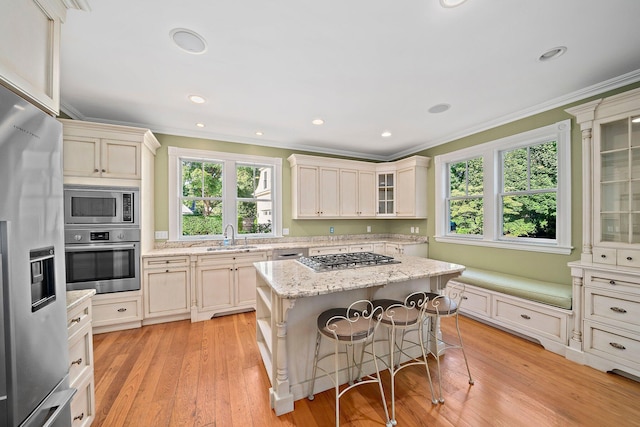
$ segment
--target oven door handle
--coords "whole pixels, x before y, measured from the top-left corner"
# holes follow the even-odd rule
[[[65,252],[83,252],[99,250],[121,250],[136,249],[136,244],[132,243],[130,244],[112,244],[101,244],[79,245],[69,245],[65,246]]]

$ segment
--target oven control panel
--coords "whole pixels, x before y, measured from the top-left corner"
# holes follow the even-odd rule
[[[102,230],[90,229],[65,229],[65,244],[77,244],[100,243],[129,242],[140,242],[140,230],[127,228],[128,229],[106,229]]]

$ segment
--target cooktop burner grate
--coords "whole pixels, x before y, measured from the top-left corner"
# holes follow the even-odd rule
[[[358,252],[356,253],[347,253],[320,255],[301,257],[297,261],[317,272],[338,270],[339,269],[348,269],[369,266],[396,264],[401,263],[390,256],[377,254],[370,252]]]

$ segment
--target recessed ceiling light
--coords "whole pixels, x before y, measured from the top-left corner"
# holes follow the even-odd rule
[[[320,125],[324,124],[324,120],[319,118],[312,120],[312,124],[316,125]]]
[[[548,50],[539,56],[538,60],[542,62],[551,60],[559,57],[563,55],[567,50],[568,49],[564,46],[560,46]]]
[[[440,0],[441,7],[450,8],[456,7],[464,3],[467,0]]]
[[[385,131],[381,133],[381,136],[385,138],[390,137],[392,135],[391,132],[387,131]]]
[[[640,123],[640,116],[632,118],[632,123]]]
[[[254,133],[258,136],[263,136],[263,132],[261,131],[257,131]]]
[[[177,28],[170,31],[170,36],[176,45],[185,51],[192,54],[200,54],[205,52],[207,47],[206,42],[203,37],[191,30],[181,28]]]
[[[204,97],[197,95],[191,95],[188,97],[191,102],[198,104],[202,104],[206,102],[206,100]]]
[[[443,103],[441,104],[437,104],[428,109],[429,113],[435,114],[444,112],[450,109],[451,105]]]
[[[196,126],[200,128],[204,128],[205,126],[205,124],[201,123],[196,123]]]

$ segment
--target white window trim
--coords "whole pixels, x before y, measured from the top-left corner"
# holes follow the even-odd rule
[[[571,123],[569,119],[554,124],[438,156],[434,157],[435,171],[435,241],[440,242],[480,246],[568,255],[572,252],[571,239]],[[538,241],[534,239],[521,239],[517,240],[505,238],[501,234],[500,203],[499,193],[501,182],[500,152],[547,141],[556,140],[558,153],[557,221],[558,227],[555,241]],[[446,198],[448,164],[470,159],[477,157],[483,157],[484,185],[484,228],[482,236],[476,236],[447,234],[448,230],[446,226],[447,214]]]
[[[253,164],[268,165],[273,167],[272,210],[272,218],[273,234],[265,235],[265,238],[282,237],[282,158],[275,158],[269,157],[184,148],[168,146],[168,172],[169,184],[168,182],[169,241],[210,240],[220,240],[221,236],[205,237],[201,236],[195,237],[181,236],[179,230],[180,226],[179,219],[180,196],[181,192],[179,174],[181,167],[181,158],[200,159],[206,161],[221,161],[225,162],[223,181],[235,182],[235,164]],[[231,190],[228,186],[223,186],[223,200],[235,200],[235,194],[227,194]],[[230,208],[229,203],[225,203],[225,218],[229,215],[227,209]],[[251,238],[261,238],[261,235],[251,235]],[[228,166],[233,163],[233,167]],[[235,206],[230,209],[235,210]],[[236,238],[238,237],[236,230]]]

